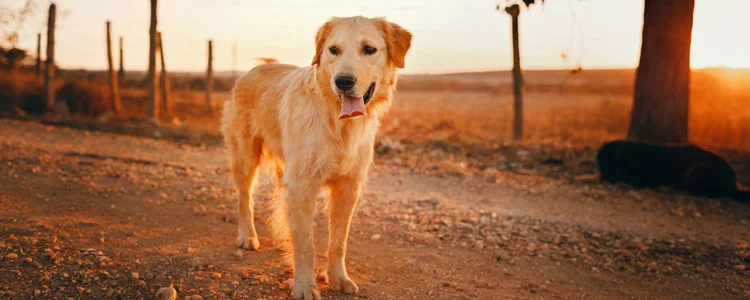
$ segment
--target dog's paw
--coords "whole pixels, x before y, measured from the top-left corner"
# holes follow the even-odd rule
[[[351,294],[357,293],[359,289],[357,285],[347,276],[339,277],[341,276],[329,276],[329,286],[332,291],[343,291],[344,293]]]
[[[237,245],[239,248],[253,250],[258,250],[260,246],[259,240],[255,237],[251,237],[251,238],[241,235],[237,238]]]
[[[311,283],[300,283],[295,280],[290,280],[293,297],[296,300],[322,300],[319,289],[318,288],[314,281]]]

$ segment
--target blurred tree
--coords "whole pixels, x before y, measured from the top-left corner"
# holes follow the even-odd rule
[[[0,64],[6,68],[13,71],[18,69],[20,62],[27,56],[26,51],[18,48],[4,49],[0,47]]]
[[[504,5],[497,5],[496,9],[499,10],[503,9],[507,14],[511,16],[512,38],[513,62],[512,72],[514,96],[513,109],[514,113],[513,124],[513,136],[515,140],[523,140],[523,79],[520,60],[520,53],[518,19],[520,12],[520,6],[524,4],[527,8],[531,5],[535,3],[535,0],[506,0]],[[542,4],[545,1],[541,0]]]
[[[688,138],[688,124],[690,73],[690,50],[695,0],[645,0],[643,20],[642,43],[639,64],[637,68],[633,106],[628,134],[628,139],[656,142],[686,142]],[[505,0],[505,7],[524,4],[528,7],[538,2],[543,4],[545,0]]]
[[[19,42],[21,30],[25,24],[27,20],[35,14],[39,10],[37,4],[37,0],[27,0],[22,7],[16,10],[11,9],[7,4],[0,3],[0,46],[7,48],[15,48]]]
[[[636,74],[634,101],[628,135],[628,139],[657,142],[686,142],[688,138],[688,124],[690,71],[690,50],[695,0],[645,0],[641,55]]]
[[[9,8],[7,4],[0,4],[0,65],[11,70],[15,70],[19,67],[19,63],[26,57],[27,51],[17,48],[20,36],[20,32],[26,22],[31,16],[38,11],[35,0],[27,0],[22,7],[16,10]]]

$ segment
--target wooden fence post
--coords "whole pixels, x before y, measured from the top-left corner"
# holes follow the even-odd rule
[[[156,45],[157,9],[157,0],[150,0],[151,5],[150,12],[151,10],[149,36],[149,64],[147,80],[148,80],[148,100],[147,117],[148,117],[157,123],[159,119],[160,109],[158,101],[156,77]]]
[[[119,63],[118,80],[118,84],[122,87],[124,86],[125,80],[124,59],[123,41],[123,37],[119,37]]]
[[[162,112],[166,118],[172,118],[172,103],[169,95],[170,93],[170,86],[167,74],[167,70],[165,64],[165,57],[163,45],[163,40],[162,33],[159,31],[157,34],[158,49],[160,54],[161,70],[160,82],[161,94]]]
[[[52,85],[52,81],[55,69],[54,64],[54,43],[55,39],[54,37],[56,13],[56,6],[54,3],[50,5],[48,15],[47,40],[47,45],[46,52],[47,50],[44,82],[44,86],[46,101],[46,113],[52,113],[55,108],[55,97]]]
[[[207,67],[205,87],[206,99],[206,103],[209,115],[213,115],[212,107],[211,102],[211,96],[213,89],[213,66],[212,62],[213,58],[213,53],[212,40],[208,40],[208,63]]]
[[[513,58],[513,67],[512,71],[513,75],[513,79],[514,101],[513,105],[514,111],[513,128],[514,140],[523,140],[523,93],[522,89],[523,83],[523,79],[521,71],[520,58],[518,18],[520,13],[520,8],[518,4],[514,4],[505,8],[505,11],[511,16],[512,30]]]
[[[36,75],[37,77],[41,76],[41,33],[38,33],[37,36],[37,46],[36,69]]]
[[[121,116],[122,110],[120,99],[119,90],[117,80],[114,69],[113,57],[112,53],[111,30],[111,22],[107,20],[106,25],[106,32],[107,52],[108,70],[108,74],[110,93],[110,99],[113,111],[117,117]]]

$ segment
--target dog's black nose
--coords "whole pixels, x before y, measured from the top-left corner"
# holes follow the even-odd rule
[[[340,91],[345,92],[350,90],[354,85],[356,81],[354,77],[352,76],[347,75],[343,75],[341,76],[337,76],[335,79],[335,83],[338,88]]]

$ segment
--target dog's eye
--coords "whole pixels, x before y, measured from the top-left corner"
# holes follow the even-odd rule
[[[339,53],[340,52],[338,48],[334,46],[333,46],[329,48],[330,53],[334,55],[338,55]]]
[[[368,55],[371,55],[377,52],[377,49],[368,45],[365,45],[363,48],[364,53]]]

